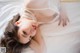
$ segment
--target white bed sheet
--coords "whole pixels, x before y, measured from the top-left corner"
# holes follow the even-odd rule
[[[80,53],[80,11],[79,13],[80,9],[80,3],[78,2],[79,3],[73,2],[75,3],[63,3],[65,7],[66,6],[67,13],[70,20],[70,23],[65,27],[59,26],[57,25],[58,21],[57,22],[45,25],[42,26],[41,29],[42,34],[45,40],[45,41],[47,48],[47,52],[45,53]],[[22,3],[22,0],[0,0],[0,36],[3,36],[3,32],[9,20],[12,19],[13,15],[14,15],[18,12],[20,7],[19,4]],[[33,53],[33,51],[29,48],[22,51],[24,52],[21,53]]]
[[[63,4],[66,8],[68,16],[70,20],[70,22],[66,27],[58,26],[57,24],[58,22],[46,25],[45,25],[41,27],[43,36],[44,36],[47,47],[47,53],[80,53],[80,11],[79,13],[80,9],[80,4],[78,1],[77,3],[75,2],[70,3],[72,2],[68,3],[63,3]]]

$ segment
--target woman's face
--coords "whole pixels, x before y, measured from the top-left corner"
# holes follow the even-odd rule
[[[20,18],[15,24],[19,27],[18,34],[19,41],[24,44],[28,43],[31,39],[34,35],[35,37],[36,31],[37,26],[38,28],[38,24],[35,20],[26,18]]]

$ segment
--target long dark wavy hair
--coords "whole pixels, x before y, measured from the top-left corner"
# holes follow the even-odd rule
[[[23,49],[24,48],[28,47],[30,43],[31,42],[29,42],[25,44],[23,44],[18,41],[19,39],[17,36],[17,34],[19,27],[14,24],[14,23],[20,19],[20,15],[18,14],[14,16],[12,20],[10,20],[4,32],[4,36],[5,37],[1,38],[1,41],[0,46],[2,47],[6,47],[6,53],[21,53],[21,52]]]

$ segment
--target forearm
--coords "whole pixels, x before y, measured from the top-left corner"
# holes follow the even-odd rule
[[[60,6],[59,10],[60,12],[60,14],[66,14],[67,15],[66,9],[65,6],[61,1],[62,0],[58,0],[61,2],[59,2]]]
[[[67,19],[68,23],[69,21],[66,9],[64,5],[62,4],[61,3],[60,15],[60,17],[64,19],[65,22]]]

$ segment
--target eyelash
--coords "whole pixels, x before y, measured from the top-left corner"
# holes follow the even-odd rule
[[[24,30],[23,33],[24,35],[23,36],[27,35],[27,34]],[[31,35],[30,37],[30,41],[32,39]]]
[[[23,33],[22,36],[25,37],[26,37],[27,33],[25,31],[21,32]]]
[[[28,35],[27,34],[24,30],[23,33],[24,35]]]

